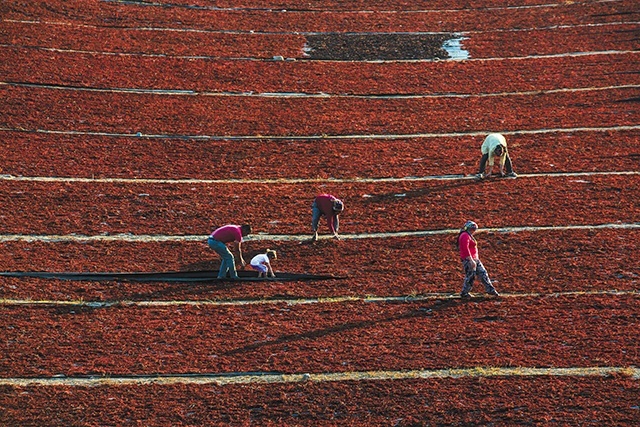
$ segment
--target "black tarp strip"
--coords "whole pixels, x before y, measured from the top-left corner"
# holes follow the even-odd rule
[[[0,276],[9,277],[26,277],[52,279],[86,281],[118,281],[141,282],[194,282],[217,281],[233,281],[230,279],[217,279],[217,271],[190,271],[188,272],[164,272],[142,273],[108,273],[110,272],[96,273],[66,272],[0,272]],[[257,272],[243,271],[238,271],[239,279],[232,280],[235,282],[240,281],[261,281],[265,280],[274,281],[302,281],[319,280],[340,279],[343,278],[329,275],[317,275],[288,273],[276,272],[276,277],[267,279],[257,278]]]

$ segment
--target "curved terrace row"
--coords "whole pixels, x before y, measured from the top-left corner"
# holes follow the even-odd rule
[[[37,2],[25,3],[15,0],[3,3],[5,19],[16,20],[37,20],[120,27],[153,27],[192,28],[234,31],[242,29],[264,32],[357,32],[365,28],[373,32],[440,32],[473,31],[490,29],[537,28],[559,25],[617,22],[623,19],[637,20],[638,11],[634,0],[552,4],[535,8],[514,9],[509,7],[500,8],[447,10],[418,12],[410,11],[397,11],[393,13],[318,12],[294,11],[288,12],[232,10],[206,10],[193,8],[152,6],[130,2],[100,2],[80,0],[41,3]]]
[[[459,228],[472,210],[478,223],[485,227],[542,225],[599,224],[617,222],[632,223],[638,220],[640,175],[602,175],[587,177],[561,176],[520,178],[516,180],[493,179],[481,182],[474,180],[409,182],[262,184],[226,183],[180,184],[81,182],[55,182],[5,181],[0,199],[5,206],[13,206],[0,217],[0,226],[6,233],[25,234],[91,234],[110,233],[204,235],[225,223],[251,223],[255,233],[278,234],[308,234],[311,221],[311,204],[315,195],[325,192],[339,194],[347,206],[339,225],[346,233],[391,232]],[[585,221],[587,211],[591,220]]]
[[[461,282],[457,253],[454,246],[455,229],[442,234],[402,237],[389,236],[351,239],[341,242],[321,240],[314,245],[278,240],[247,240],[244,250],[250,257],[268,248],[276,249],[280,256],[274,267],[274,271],[311,274],[329,274],[342,279],[312,281],[247,283],[87,281],[0,277],[3,298],[8,300],[41,301],[144,301],[148,302],[173,301],[232,301],[253,300],[267,304],[273,299],[324,298],[347,298],[420,296],[433,294],[435,299],[455,295]],[[634,243],[640,235],[639,224],[635,228],[613,227],[590,228],[585,223],[582,229],[553,228],[528,231],[481,232],[483,258],[491,265],[493,279],[504,295],[539,294],[582,292],[633,291],[638,287],[640,276],[628,263],[636,251]],[[105,241],[83,241],[80,236],[67,240],[49,241],[33,236],[33,241],[8,241],[0,244],[6,256],[1,260],[0,271],[89,272],[138,272],[217,271],[220,261],[205,243],[205,236],[162,241],[158,235],[132,242],[116,235]],[[517,274],[513,272],[513,265],[519,266]],[[591,268],[599,263],[600,269]]]

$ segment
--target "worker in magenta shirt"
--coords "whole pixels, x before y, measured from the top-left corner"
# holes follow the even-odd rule
[[[487,272],[479,258],[477,244],[477,242],[473,234],[477,231],[478,227],[476,223],[472,221],[467,221],[459,233],[457,241],[461,259],[464,269],[465,277],[461,294],[462,298],[470,297],[470,293],[476,276],[480,278],[488,294],[498,296],[498,293],[492,284]]]
[[[231,279],[238,279],[234,256],[227,246],[228,243],[234,243],[234,250],[237,254],[243,268],[246,264],[243,258],[241,245],[243,241],[243,237],[251,234],[251,226],[246,224],[241,226],[235,225],[226,225],[215,230],[209,237],[207,242],[209,247],[219,254],[222,260],[218,275],[218,279],[226,278],[229,273]]]
[[[318,224],[321,216],[325,216],[329,228],[335,238],[339,238],[338,234],[339,224],[339,215],[344,210],[344,206],[343,202],[332,195],[328,194],[321,194],[316,197],[312,205],[312,229],[313,233],[312,242],[318,239]]]

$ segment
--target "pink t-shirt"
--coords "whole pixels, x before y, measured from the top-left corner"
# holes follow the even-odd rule
[[[241,226],[233,225],[226,225],[215,230],[211,235],[211,237],[218,241],[225,243],[236,242],[242,242],[242,235]]]
[[[471,236],[468,232],[464,232],[460,234],[458,244],[459,242],[459,246],[460,256],[462,260],[467,259],[470,255],[474,260],[478,259],[478,253],[477,244],[475,240]]]

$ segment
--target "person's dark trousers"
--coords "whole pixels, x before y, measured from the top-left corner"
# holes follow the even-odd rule
[[[486,164],[488,159],[488,154],[483,154],[480,161],[479,169],[478,174],[480,175],[484,173],[485,171]]]
[[[507,175],[513,173],[512,163],[510,157],[508,153],[507,152],[505,163],[505,172]]]
[[[483,154],[480,161],[479,170],[478,174],[482,174],[485,172],[486,164],[488,160],[488,154]],[[509,154],[507,153],[505,161],[505,173],[510,175],[513,171],[512,163]]]

